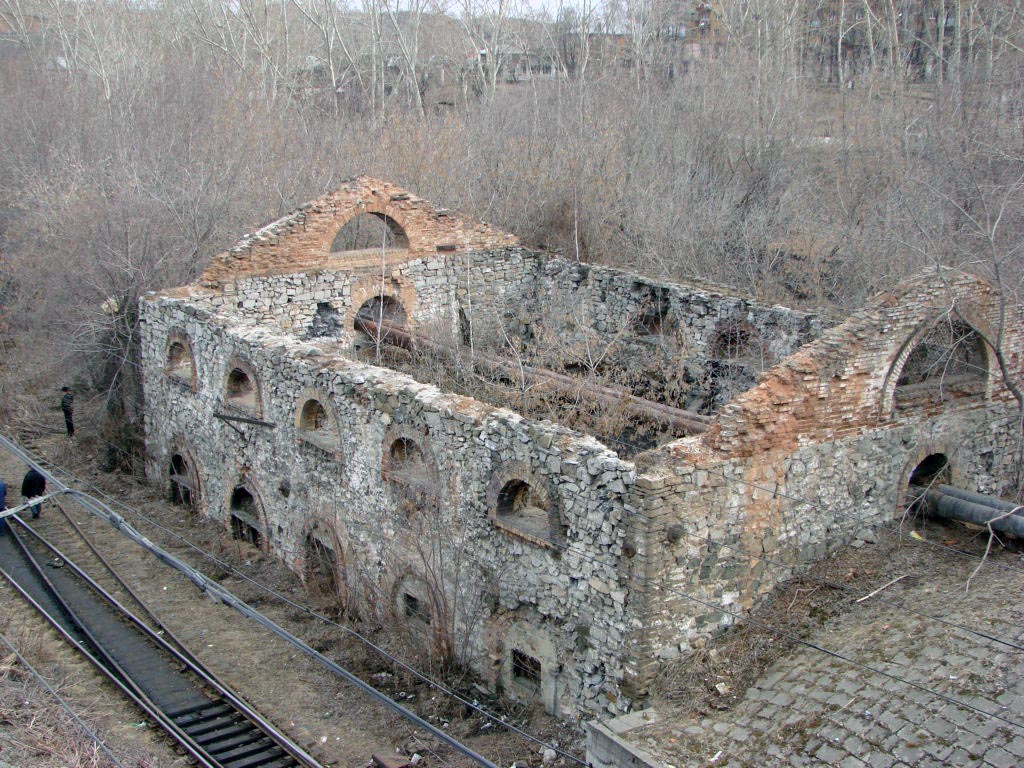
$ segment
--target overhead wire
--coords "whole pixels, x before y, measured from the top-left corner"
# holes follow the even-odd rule
[[[83,733],[100,748],[116,768],[125,768],[124,764],[114,754],[106,743],[93,729],[89,727],[67,702],[48,682],[20,652],[4,634],[0,631],[0,640],[14,655],[18,660],[33,676],[36,680],[59,704],[68,714]]]
[[[745,621],[761,628],[775,633],[791,641],[811,648],[866,670],[871,671],[893,680],[929,693],[950,703],[967,708],[979,714],[999,720],[1024,730],[1024,723],[1017,722],[951,697],[922,685],[885,671],[864,664],[837,652],[804,640],[786,631],[744,615],[710,603],[687,593],[660,585],[642,576],[635,576],[640,580],[689,600],[732,616],[738,620]],[[821,511],[830,511],[808,500],[749,481],[738,479],[736,480],[747,486],[762,490]],[[980,633],[968,627],[922,613],[923,618],[942,622],[992,641],[1007,645],[1021,651],[1022,647],[1014,643]],[[935,545],[948,552],[988,562],[988,560],[952,547],[941,545]],[[733,479],[722,473],[681,460],[683,464],[699,469],[703,469],[729,480]],[[1024,573],[1024,569],[1017,568],[996,563],[990,563],[997,567],[1001,566],[1009,570]],[[594,562],[597,561],[586,552],[581,551],[576,553],[584,559]],[[324,617],[321,619],[349,632],[355,632]],[[841,517],[852,517],[836,510],[830,510]],[[706,541],[716,546],[729,546],[707,539]],[[858,522],[866,524],[870,522],[863,518],[855,517]]]
[[[443,694],[451,698],[502,728],[506,729],[540,746],[554,750],[557,754],[579,765],[588,766],[585,761],[535,736],[485,709],[474,700],[468,699],[382,648],[356,630],[334,621],[328,617],[306,606],[296,602],[277,590],[253,578],[198,546],[176,532],[108,494],[93,484],[79,478],[68,470],[47,459],[33,455],[34,460],[53,468],[76,482],[81,483],[95,490],[99,495],[131,513],[148,524],[177,540],[212,562],[224,571],[229,572],[292,608],[338,629],[357,640],[396,666]]]
[[[1024,731],[1024,721],[1018,721],[1007,718],[895,674],[852,658],[846,655],[800,637],[787,630],[776,627],[753,617],[730,609],[695,596],[687,592],[662,584],[641,574],[633,574],[633,578],[652,587],[729,616],[734,620],[752,625],[772,633],[789,641],[842,661],[852,666],[924,692],[954,705],[1002,722]],[[573,549],[578,545],[570,544],[565,548],[572,551],[582,559],[594,563],[600,563],[588,552],[581,548]]]
[[[634,578],[653,587],[729,616],[738,622],[743,622],[772,633],[795,644],[803,646],[862,670],[873,673],[897,683],[916,689],[933,697],[991,719],[997,720],[1024,731],[1024,723],[1003,716],[885,670],[859,661],[839,652],[802,638],[788,631],[688,593],[659,583],[654,580],[639,574],[634,574]],[[589,562],[600,564],[591,554],[575,543],[570,543],[564,549]],[[294,607],[319,616],[319,615],[281,595],[283,600]],[[276,596],[275,591],[238,572],[244,578]],[[324,617],[324,621],[349,632],[355,632]],[[544,743],[521,732],[519,732],[537,743]],[[404,667],[404,662],[396,660],[397,665]],[[169,531],[176,538],[182,537]],[[201,550],[186,541],[189,546]],[[156,522],[157,527],[167,531]],[[615,502],[606,502],[605,507]],[[384,656],[391,656],[382,650]]]

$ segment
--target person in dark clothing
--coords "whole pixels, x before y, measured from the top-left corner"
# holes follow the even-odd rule
[[[6,486],[1,479],[0,482],[0,512],[6,511]],[[0,534],[4,533],[7,525],[6,518],[0,517]]]
[[[30,468],[24,477],[21,488],[21,494],[27,500],[45,495],[46,483],[45,477],[34,468]],[[35,504],[31,506],[31,518],[36,519],[40,518],[41,504]]]
[[[68,438],[74,438],[73,405],[74,397],[73,393],[69,387],[65,386],[61,390],[63,394],[61,400],[61,407],[64,417]]]

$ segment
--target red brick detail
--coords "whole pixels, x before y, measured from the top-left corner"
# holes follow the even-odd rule
[[[921,412],[902,416],[892,411],[892,390],[915,339],[949,311],[992,341],[999,322],[999,296],[992,285],[976,277],[948,270],[939,275],[919,276],[876,298],[873,302],[766,372],[758,385],[725,405],[702,438],[702,445],[725,456],[748,456],[776,450],[791,451],[801,444],[830,441],[905,419],[920,420]],[[1002,343],[1013,377],[1019,381],[1024,375],[1024,308],[1014,305],[1007,308]],[[987,407],[988,402],[1012,399],[989,348],[987,397],[949,405],[967,409]],[[693,450],[693,446],[676,445],[677,450]]]
[[[404,231],[408,239],[408,252],[398,255],[404,260],[445,253],[496,249],[518,245],[518,239],[513,235],[450,212],[444,211],[394,185],[360,175],[335,191],[304,205],[278,220],[242,238],[229,250],[215,256],[200,278],[201,283],[214,283],[236,277],[273,272],[293,272],[325,266],[329,261],[343,267],[345,260],[330,259],[330,247],[338,231],[352,218],[363,213],[378,213],[393,219]],[[395,260],[395,252],[389,252],[389,261]]]

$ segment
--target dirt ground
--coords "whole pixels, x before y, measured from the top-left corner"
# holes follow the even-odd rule
[[[156,614],[207,665],[326,766],[365,766],[373,754],[420,755],[420,766],[469,766],[472,762],[280,640],[231,609],[204,597],[191,583],[116,531],[71,504],[61,504]],[[302,609],[313,602],[298,579],[272,558],[231,538],[226,531],[209,521],[193,518],[128,475],[99,472],[95,443],[72,444],[58,434],[28,436],[34,450],[125,505],[115,509],[151,540],[199,569],[325,655],[499,765],[540,766],[543,748],[491,722],[471,709],[409,675],[343,631]],[[124,764],[143,767],[184,764],[130,706],[120,704],[119,695],[16,599],[11,588],[3,585],[0,627],[17,625],[26,656],[46,669],[51,680],[74,679],[75,705],[89,713],[89,722],[109,739]],[[511,707],[491,697],[469,677],[449,672],[444,681],[470,700],[566,752],[582,757],[582,734],[577,727],[556,721],[533,709]],[[39,528],[75,560],[91,558],[55,505],[47,503]],[[428,659],[414,659],[385,627],[362,623],[355,628],[367,638],[436,677]],[[0,718],[0,764],[50,766],[38,760],[46,753],[42,746],[31,759],[1,751],[13,741],[27,742],[23,731],[8,731],[14,724]],[[10,486],[9,501],[17,501],[17,486],[25,466],[5,455],[0,460],[0,475]],[[282,594],[293,606],[272,596],[263,586]],[[198,550],[208,552],[228,566],[224,569]],[[0,675],[16,666],[4,660]],[[77,735],[73,728],[63,738],[75,742]],[[573,764],[560,756],[554,766]],[[179,539],[157,525],[181,535]],[[101,760],[83,765],[105,765]]]
[[[860,611],[859,601],[872,600],[901,607],[916,586],[930,587],[936,569],[943,569],[950,603],[972,600],[969,582],[971,570],[986,554],[988,531],[966,523],[944,522],[910,516],[875,532],[876,543],[843,549],[835,556],[812,565],[781,585],[744,621],[695,652],[665,665],[654,687],[651,706],[687,718],[730,710],[743,699],[745,693],[776,660],[786,657],[829,624]],[[1009,537],[994,545],[988,556],[994,564],[1023,562],[1024,542]],[[948,575],[961,573],[959,580]]]
[[[470,761],[383,707],[232,610],[207,600],[188,582],[103,523],[66,505],[69,512],[172,630],[217,673],[326,765],[366,766],[372,754],[421,755],[423,766],[465,766]],[[338,628],[297,606],[330,607],[308,594],[296,576],[262,552],[232,539],[221,526],[191,516],[127,474],[99,472],[99,443],[70,445],[61,435],[28,436],[34,447],[59,466],[126,505],[115,508],[146,536],[215,579],[303,640],[501,766],[540,766],[540,747],[498,727],[407,674]],[[796,637],[807,638],[826,623],[855,609],[857,600],[900,573],[904,580],[880,595],[895,598],[911,583],[927,582],[935,552],[883,531],[877,544],[851,548],[801,574],[782,587],[745,622],[694,653],[666,666],[653,694],[655,707],[686,718],[730,710],[770,665],[794,650]],[[124,764],[142,767],[183,765],[182,759],[82,661],[58,640],[3,586],[0,628],[6,635],[15,627],[30,659],[65,687],[76,707],[115,746]],[[36,732],[41,719],[61,723],[60,714],[14,717],[9,705],[0,709],[0,765],[99,766],[104,762],[47,762],[46,744],[72,742],[87,753],[87,743],[71,725],[54,737]],[[573,755],[583,757],[582,735],[577,727],[550,719],[537,711],[503,705],[466,677],[431,668],[429,658],[414,663],[497,714]],[[903,529],[931,541],[981,555],[986,537],[968,527],[907,520]],[[412,662],[411,650],[387,627],[362,623],[354,627],[373,642]],[[27,692],[33,687],[6,654],[0,651],[0,692],[8,702],[12,688]],[[41,531],[72,546],[68,524],[51,504],[41,520]],[[0,474],[12,487],[25,467],[2,456]],[[17,744],[40,744],[30,762],[15,750]],[[268,586],[296,605],[277,599],[257,584]],[[206,551],[227,565],[225,569],[197,550]],[[574,762],[560,757],[554,766],[570,766]],[[789,638],[767,628],[783,629]],[[47,701],[36,692],[33,701]]]

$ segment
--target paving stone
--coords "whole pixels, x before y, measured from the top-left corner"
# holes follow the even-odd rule
[[[984,757],[984,761],[995,768],[1016,768],[1019,764],[1019,759],[1002,748],[996,747],[985,752]]]

